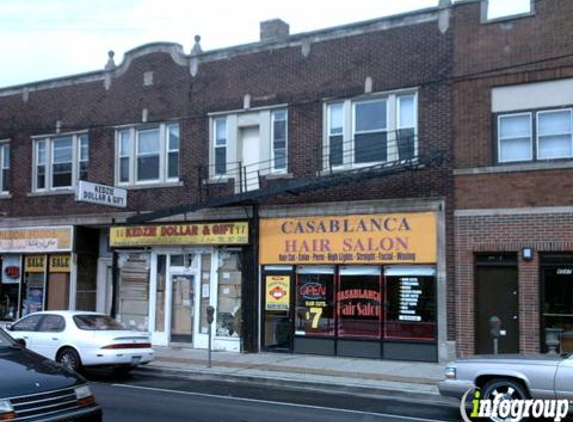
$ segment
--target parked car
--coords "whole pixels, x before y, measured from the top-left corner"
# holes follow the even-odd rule
[[[27,348],[41,355],[61,363],[75,371],[79,371],[84,367],[112,367],[117,373],[127,373],[136,366],[147,364],[153,360],[154,354],[148,334],[127,330],[119,323],[109,316],[100,313],[80,311],[46,311],[29,315],[6,327],[14,339],[23,340]]]
[[[481,388],[481,397],[485,399],[494,400],[497,394],[508,400],[519,399],[562,399],[573,400],[573,356],[566,354],[561,355],[556,354],[506,355],[484,355],[461,359],[446,366],[444,377],[439,383],[439,390],[441,395],[461,398],[470,389],[477,387]]]
[[[25,348],[0,329],[0,420],[62,422],[102,422],[102,412],[85,380],[79,375],[44,357],[30,351]]]

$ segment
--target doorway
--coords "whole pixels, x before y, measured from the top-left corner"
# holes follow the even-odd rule
[[[477,261],[475,278],[476,284],[476,308],[475,312],[476,330],[476,354],[491,354],[494,350],[494,342],[490,332],[490,318],[497,316],[501,321],[501,334],[498,345],[500,353],[519,353],[519,327],[518,268],[516,255],[488,255],[477,257]]]
[[[195,276],[191,274],[172,274],[171,278],[172,284],[172,307],[171,330],[171,342],[178,342],[193,343],[195,303]]]
[[[259,189],[260,152],[260,141],[259,126],[248,126],[240,129],[241,149],[241,162],[244,169],[242,177],[243,179],[242,191],[250,191]]]
[[[271,271],[263,271],[263,298],[262,302],[263,310],[263,318],[262,349],[266,351],[288,352],[292,352],[293,348],[294,320],[294,299],[293,294],[294,274],[292,270],[288,271]]]

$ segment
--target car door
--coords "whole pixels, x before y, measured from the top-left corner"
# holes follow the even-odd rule
[[[54,314],[45,314],[44,317],[39,324],[37,331],[34,335],[33,345],[36,352],[51,359],[55,359],[56,353],[62,343],[66,325],[65,320],[62,316]]]
[[[12,337],[16,339],[24,339],[27,348],[33,351],[37,351],[34,348],[34,341],[37,330],[39,323],[44,316],[41,314],[36,314],[34,315],[30,315],[25,317],[13,324],[9,327],[9,331]]]
[[[555,393],[557,399],[562,399],[573,400],[573,356],[563,360],[558,366],[555,378]]]

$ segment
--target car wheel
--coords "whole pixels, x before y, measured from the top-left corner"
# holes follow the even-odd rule
[[[493,379],[485,384],[482,389],[482,399],[488,400],[492,401],[499,397],[503,400],[513,401],[514,400],[526,400],[530,398],[530,396],[526,388],[520,383],[516,381],[508,379]],[[500,417],[492,417],[491,420],[495,422],[527,422],[525,418],[521,419],[508,417],[504,419]]]
[[[80,357],[77,352],[73,349],[69,348],[66,348],[59,352],[57,357],[57,361],[65,366],[69,369],[78,373],[81,369],[81,361]]]
[[[133,367],[134,366],[119,366],[113,367],[112,372],[113,370],[114,375],[121,376],[126,376],[132,371]]]

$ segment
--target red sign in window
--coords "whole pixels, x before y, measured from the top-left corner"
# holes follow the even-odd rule
[[[15,279],[20,277],[20,268],[16,266],[10,266],[5,268],[4,272],[7,277]]]

